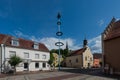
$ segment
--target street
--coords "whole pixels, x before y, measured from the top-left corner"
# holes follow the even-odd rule
[[[28,74],[14,75],[15,76],[9,75],[2,78],[0,78],[0,80],[120,80],[120,77],[119,76],[111,75],[106,75],[101,72],[101,69],[84,69],[70,68],[63,68],[59,71],[44,72],[40,72]]]

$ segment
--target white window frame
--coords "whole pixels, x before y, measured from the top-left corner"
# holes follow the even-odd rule
[[[47,57],[44,53],[42,56],[42,59],[46,59]]]
[[[39,54],[35,54],[35,59],[39,59],[40,57],[40,55]]]
[[[24,53],[24,58],[29,58],[29,53],[25,52]]]
[[[39,49],[39,43],[35,42],[34,43],[34,49]]]
[[[19,40],[18,39],[13,37],[12,40],[12,45],[15,46],[19,46]]]
[[[44,68],[46,68],[46,63],[44,61],[42,64],[43,69]]]

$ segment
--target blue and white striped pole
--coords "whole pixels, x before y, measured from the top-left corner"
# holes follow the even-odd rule
[[[57,16],[58,20],[57,24],[58,26],[58,32],[55,34],[57,35],[59,39],[58,42],[55,43],[55,45],[59,47],[59,52],[58,61],[59,71],[60,69],[60,47],[64,45],[61,41],[60,43],[60,38],[63,34],[60,30],[61,21],[60,20],[61,16],[59,12]]]

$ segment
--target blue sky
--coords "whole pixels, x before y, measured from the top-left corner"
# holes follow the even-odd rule
[[[56,48],[57,48],[54,44],[57,40],[56,33],[58,28],[56,22],[57,22],[57,18],[56,17],[58,12],[60,12],[62,16],[61,21],[62,22],[61,29],[64,34],[61,39],[65,44],[67,40],[68,41],[69,47],[72,49],[77,49],[81,47],[82,46],[82,42],[85,36],[88,39],[89,45],[93,52],[100,52],[101,50],[101,45],[100,36],[101,34],[107,26],[113,17],[113,16],[117,19],[119,19],[120,17],[120,4],[119,6],[120,0],[0,0],[0,33],[4,34],[8,34],[13,36],[20,37],[33,40],[39,42],[43,42],[49,49]],[[64,45],[63,49],[65,47]]]

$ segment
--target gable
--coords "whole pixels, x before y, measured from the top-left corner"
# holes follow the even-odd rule
[[[119,37],[120,37],[120,20],[118,21],[111,22],[105,30],[104,33],[104,40],[108,40],[113,39]]]
[[[84,59],[86,57],[92,57],[93,59],[93,55],[89,47],[88,46],[86,50],[83,54]]]

